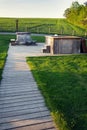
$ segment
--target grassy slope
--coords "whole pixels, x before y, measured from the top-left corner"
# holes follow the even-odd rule
[[[31,57],[27,58],[27,61],[30,66],[34,76],[38,84],[38,85],[42,92],[45,97],[46,102],[51,111],[52,114],[57,125],[60,129],[58,130],[87,130],[87,55],[72,55],[74,56],[70,56],[48,57]]]
[[[7,54],[9,43],[10,39],[16,37],[12,35],[0,35],[0,81],[1,79],[2,71],[4,66]]]
[[[64,33],[62,34],[66,34],[73,35],[71,34],[80,35],[84,35],[86,30],[81,28],[77,26],[71,25],[73,24],[68,23],[66,19],[49,18],[20,18],[19,21],[19,31],[27,31],[27,29],[28,27],[28,32],[29,31],[35,33],[50,33],[55,34],[55,33],[59,34]],[[10,31],[14,32],[16,31],[15,28],[15,23],[16,19],[15,18],[11,19],[13,18],[0,18],[0,31]],[[40,27],[36,27],[35,26],[42,25],[42,24],[46,24]],[[34,27],[36,28],[29,29],[29,28],[32,28],[30,27]]]

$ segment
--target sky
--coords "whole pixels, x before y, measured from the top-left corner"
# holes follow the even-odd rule
[[[0,17],[9,17],[24,18],[22,17],[27,18],[61,18],[65,17],[63,15],[65,10],[70,7],[73,1],[77,1],[75,0],[0,0]],[[79,3],[82,4],[87,0],[78,0]]]

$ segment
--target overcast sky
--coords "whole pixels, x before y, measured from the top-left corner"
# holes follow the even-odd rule
[[[63,16],[64,11],[65,9],[70,7],[73,1],[77,1],[75,0],[0,0],[0,17],[19,17],[17,18],[22,17],[29,17],[38,18],[36,17],[41,18],[62,18]],[[82,4],[87,0],[78,0],[79,3]]]

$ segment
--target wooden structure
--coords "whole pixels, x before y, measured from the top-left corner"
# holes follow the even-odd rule
[[[46,44],[45,48],[46,50],[44,51],[48,53],[48,47],[47,49],[48,45],[50,49],[49,52],[52,54],[69,54],[76,53],[80,53],[81,43],[81,38],[80,37],[72,36],[57,36],[53,35],[55,36],[46,36]]]

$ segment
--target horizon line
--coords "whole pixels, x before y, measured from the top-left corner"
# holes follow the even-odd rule
[[[32,18],[43,19],[43,18],[48,19],[59,19],[57,18],[63,19],[67,19],[64,17],[57,17],[59,18],[55,17],[12,17],[2,16],[4,17],[1,16],[0,18],[17,18],[15,19],[26,18],[24,19],[28,18]]]

